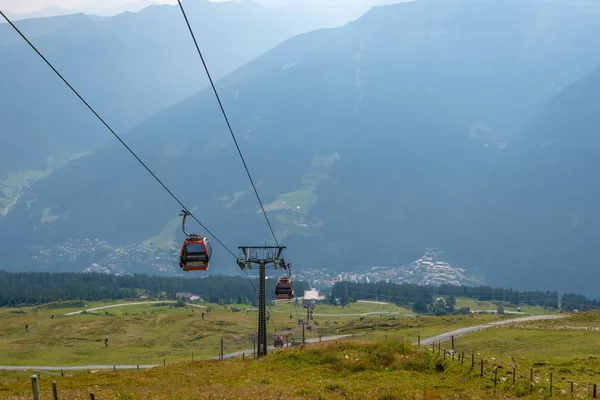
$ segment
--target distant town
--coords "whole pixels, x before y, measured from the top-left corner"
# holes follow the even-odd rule
[[[115,247],[97,239],[74,239],[50,249],[34,246],[30,247],[33,254],[28,267],[39,269],[52,269],[59,266],[63,269],[87,272],[99,272],[120,275],[131,273],[146,273],[162,275],[171,275],[180,272],[177,262],[179,249],[174,245],[169,249],[161,249],[142,244]],[[294,279],[307,281],[312,287],[321,288],[329,287],[340,281],[363,282],[367,283],[380,281],[396,283],[416,283],[426,285],[434,285],[447,284],[460,285],[468,283],[465,273],[465,269],[456,267],[443,260],[443,252],[439,249],[428,249],[423,256],[406,265],[394,266],[370,266],[359,272],[334,271],[324,268],[301,269],[294,271]]]
[[[381,281],[395,283],[414,283],[426,285],[434,285],[447,284],[460,285],[466,283],[465,269],[453,267],[447,262],[441,260],[441,249],[427,250],[423,256],[407,265],[397,266],[373,266],[368,268],[366,272],[334,272],[323,269],[305,269],[295,274],[296,279],[304,280],[316,287],[328,287],[340,281],[349,281],[359,283],[367,283]]]

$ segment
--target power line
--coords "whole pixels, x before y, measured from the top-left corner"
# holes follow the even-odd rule
[[[189,212],[191,217],[210,235],[235,258],[237,258],[235,254],[217,237],[203,224],[202,224],[174,194],[154,173],[121,138],[94,109],[61,74],[41,53],[35,46],[13,23],[0,9],[0,14],[43,60],[56,74],[87,107],[96,117],[112,134],[136,159],[146,170],[163,188],[185,211]]]
[[[253,180],[234,133],[226,113],[211,76],[190,24],[182,4],[181,0],[178,0],[179,5],[188,28],[193,40],[199,56],[201,60],[220,108],[223,115],[232,138],[234,142],[246,172],[254,191],[262,211],[276,245],[279,246],[279,244],[270,221],[264,208],[263,204]]]

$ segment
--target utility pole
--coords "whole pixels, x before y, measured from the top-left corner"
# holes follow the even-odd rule
[[[275,269],[286,269],[287,265],[282,257],[282,253],[286,246],[271,246],[269,247],[265,246],[240,246],[241,256],[236,260],[239,267],[244,270],[251,269],[255,266],[259,266],[259,305],[257,349],[257,357],[261,357],[267,355],[267,340],[266,317],[266,291],[265,287],[266,269],[266,265],[273,264]]]

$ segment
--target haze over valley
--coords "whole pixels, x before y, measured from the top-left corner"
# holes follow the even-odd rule
[[[286,7],[274,8],[248,1],[215,3],[187,0],[190,20],[278,240],[288,246],[286,258],[298,273],[327,269],[331,276],[373,273],[372,266],[397,270],[383,279],[437,283],[441,273],[453,282],[600,295],[594,280],[599,267],[595,243],[600,234],[600,212],[595,204],[600,187],[595,175],[600,165],[600,113],[600,3],[592,0],[422,0],[375,6],[350,22],[314,21],[302,25]],[[178,205],[126,151],[7,24],[0,24],[0,74],[4,79],[0,96],[0,248],[3,269],[18,271],[100,271],[116,273],[180,274],[176,255],[182,239]],[[238,245],[270,243],[272,238],[193,44],[176,5],[154,5],[137,12],[100,17],[82,14],[22,19],[15,23],[196,216],[233,251]],[[213,240],[214,257],[209,274],[240,273],[234,259]],[[198,225],[190,223],[190,229],[205,233]],[[431,248],[440,249],[429,259]]]

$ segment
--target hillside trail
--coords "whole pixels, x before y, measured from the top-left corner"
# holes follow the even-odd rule
[[[452,331],[448,332],[429,338],[421,340],[420,345],[429,345],[433,343],[446,341],[451,339],[453,335],[455,337],[466,334],[476,332],[496,326],[521,322],[534,321],[539,320],[558,319],[566,317],[566,315],[534,315],[532,316],[508,319],[501,321],[490,322],[486,324],[457,329]]]
[[[134,305],[159,304],[173,304],[178,303],[175,301],[166,300],[164,301],[158,301],[136,302],[124,303],[112,305],[86,309],[73,312],[65,313],[64,316],[70,316],[80,314],[84,311],[88,312],[92,312],[106,309],[110,308],[128,306]],[[200,308],[206,308],[206,306],[197,305],[197,304],[186,303],[186,305],[195,307]]]
[[[566,317],[566,315],[536,315],[525,317],[508,319],[501,321],[490,322],[486,324],[468,327],[454,330],[429,338],[421,340],[420,345],[429,345],[433,343],[450,340],[452,336],[457,336],[479,331],[500,325],[539,320],[558,319]],[[66,371],[83,370],[111,370],[115,367],[117,370],[130,369],[146,369],[162,366],[159,364],[151,364],[147,365],[95,365],[73,366],[0,366],[0,370],[11,370],[16,371],[29,370],[40,371],[44,370],[49,371],[58,371],[62,370]],[[305,343],[311,343],[331,341],[342,339],[355,336],[348,334],[307,339]],[[253,356],[255,350],[249,349],[223,355],[223,359],[229,359],[242,356]],[[219,355],[208,359],[213,360],[219,360]],[[275,347],[269,345],[268,350],[275,350]]]

